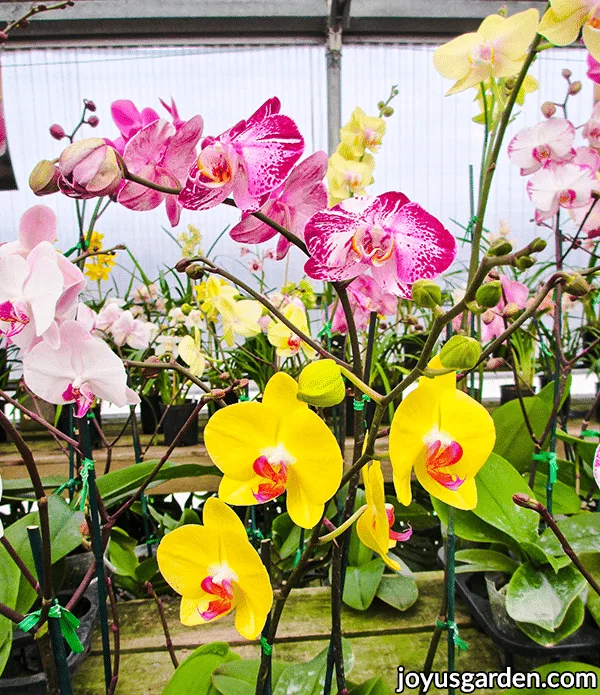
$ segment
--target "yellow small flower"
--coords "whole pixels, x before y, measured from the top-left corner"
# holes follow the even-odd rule
[[[201,302],[201,309],[206,315],[208,319],[214,321],[219,315],[224,304],[228,306],[234,301],[238,294],[237,289],[231,285],[224,279],[211,276],[208,280],[202,282],[195,286],[195,290],[198,301]]]
[[[398,541],[403,542],[408,540],[412,534],[412,529],[402,532],[395,532],[391,530],[394,523],[394,512],[393,505],[385,502],[384,481],[379,460],[372,463],[362,469],[366,498],[366,509],[356,523],[356,531],[361,542],[370,549],[378,553],[387,565],[395,571],[399,571],[402,567],[388,556],[388,551],[394,547]]]
[[[194,337],[187,335],[182,338],[178,345],[179,355],[182,359],[189,367],[191,373],[195,376],[200,377],[203,373],[205,369],[206,363],[205,357],[201,349],[200,332],[197,327],[194,330]]]
[[[262,314],[262,306],[258,301],[252,300],[245,300],[231,301],[223,300],[220,304],[220,310],[223,327],[223,338],[229,347],[234,346],[235,335],[248,338],[261,334],[262,330],[258,322]]]
[[[203,507],[203,525],[189,524],[174,530],[163,538],[157,552],[158,565],[165,580],[181,595],[180,618],[184,625],[192,626],[213,621],[235,611],[235,627],[242,636],[250,640],[256,639],[260,634],[272,605],[273,595],[268,574],[257,553],[248,540],[246,530],[236,513],[221,501],[210,497]]]
[[[341,481],[343,462],[341,453],[335,437],[321,418],[297,398],[298,385],[292,377],[279,371],[268,382],[261,402],[242,402],[219,410],[210,418],[204,433],[206,448],[211,459],[224,475],[219,487],[219,497],[228,504],[248,506],[266,502],[287,492],[287,510],[293,522],[299,526],[309,529],[319,522],[327,502],[333,497]]]
[[[373,173],[375,161],[372,155],[365,154],[360,162],[344,158],[338,151],[331,156],[327,173],[327,177],[330,200],[330,206],[355,195],[365,195],[367,186],[374,182]]]
[[[600,3],[596,0],[551,0],[549,9],[545,13],[540,23],[539,33],[552,43],[558,46],[566,46],[576,41],[580,31],[583,27],[583,40],[586,47],[596,60],[600,60]]]
[[[93,281],[108,280],[111,271],[115,264],[115,259],[113,254],[99,254],[88,258],[85,267],[85,275]],[[88,247],[88,251],[93,252],[101,251],[103,247],[102,244],[104,236],[96,231],[93,231],[90,237],[90,241]]]
[[[397,409],[392,422],[389,441],[389,449],[397,497],[402,504],[409,505],[412,499],[411,486],[411,475],[413,468],[419,482],[433,496],[451,506],[465,510],[473,509],[477,504],[477,494],[475,475],[489,457],[495,443],[495,430],[492,418],[483,406],[463,392],[456,389],[456,373],[452,373],[432,378],[420,377],[417,388],[406,396]],[[440,358],[436,356],[428,365],[433,369],[443,369]]]
[[[439,47],[434,54],[434,66],[445,78],[455,80],[455,85],[446,93],[450,95],[464,90],[487,80],[491,77],[499,78],[510,77],[519,73],[527,51],[537,32],[539,17],[538,11],[532,8],[506,18],[498,14],[490,15],[484,19],[477,31],[462,35]]]
[[[276,349],[277,355],[281,357],[291,357],[297,355],[301,349],[308,359],[313,359],[316,355],[316,351],[306,343],[295,333],[283,323],[275,319],[269,323],[267,330],[267,336],[269,341]],[[292,303],[284,307],[282,311],[283,316],[301,331],[305,334],[309,334],[306,312],[304,308]]]
[[[354,159],[358,160],[363,156],[366,149],[376,153],[381,143],[386,130],[386,124],[383,118],[368,116],[360,107],[356,107],[353,112],[350,121],[341,129],[340,133],[341,143],[346,146]]]

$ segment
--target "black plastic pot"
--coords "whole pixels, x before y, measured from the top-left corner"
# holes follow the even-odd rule
[[[164,408],[160,395],[145,395],[141,397],[140,409],[141,411],[141,429],[143,434],[153,434],[155,431],[162,415]],[[158,430],[159,434],[163,432],[163,425]]]
[[[520,389],[521,397],[525,397],[534,395],[536,389],[529,389],[523,386],[518,390],[516,385],[512,384],[509,384],[500,386],[501,393],[500,404],[502,405],[506,403],[519,397],[519,391]]]
[[[33,635],[15,629],[13,635],[13,641],[10,655],[0,681],[0,695],[47,695],[46,677],[41,668],[39,653]],[[91,645],[94,624],[98,610],[98,599],[96,585],[96,580],[94,580],[72,613],[81,621],[77,634],[84,647],[84,651],[80,654],[72,653],[66,643],[65,644],[69,669],[72,675],[86,657]],[[59,597],[60,603],[65,605],[73,592],[60,592]]]
[[[164,444],[168,446],[171,445],[196,407],[195,402],[187,402],[184,404],[170,406],[165,413],[163,422],[164,440]],[[198,418],[195,418],[185,432],[181,440],[179,441],[178,446],[190,446],[198,443]]]

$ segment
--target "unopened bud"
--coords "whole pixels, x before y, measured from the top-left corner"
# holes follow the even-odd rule
[[[58,124],[54,124],[50,126],[49,131],[51,135],[54,139],[59,140],[63,139],[66,135],[63,127]]]
[[[508,77],[510,78],[506,78],[505,83],[504,85],[506,90],[509,92],[513,90],[516,85],[516,78],[514,77]]]
[[[212,389],[210,393],[211,397],[216,400],[220,400],[224,398],[227,394],[227,393],[224,389],[220,389],[216,388],[217,389]]]
[[[491,324],[495,319],[497,314],[493,311],[489,309],[487,310],[481,314],[481,319],[484,324],[487,325]]]
[[[189,263],[189,261],[187,266],[186,264],[185,271],[186,275],[192,279],[198,280],[202,278],[204,274],[204,270],[200,264],[196,263]]]
[[[503,17],[507,17],[508,15],[508,8],[505,4],[498,9],[498,14]]]
[[[486,370],[494,371],[504,366],[504,359],[496,357],[488,360],[486,364]]]
[[[87,123],[93,128],[97,127],[99,123],[99,118],[95,115],[91,115],[88,119]]]
[[[572,71],[566,68],[562,70],[561,74],[563,78],[569,80],[572,75]]]
[[[412,286],[412,299],[418,307],[432,309],[442,304],[442,295],[441,288],[431,280],[422,279],[415,282]]]
[[[186,272],[187,269],[191,263],[188,259],[184,258],[183,258],[176,263],[175,268],[177,272],[181,273]]]
[[[29,185],[31,189],[36,195],[41,196],[55,193],[59,191],[58,182],[58,172],[54,164],[48,160],[41,160],[33,169],[29,178]]]
[[[547,241],[541,238],[536,238],[531,242],[530,247],[532,253],[538,253],[542,252],[546,249],[547,245]]]
[[[584,297],[590,290],[590,286],[586,280],[581,274],[575,272],[570,275],[568,280],[564,287],[565,292],[576,297]]]
[[[158,377],[160,373],[161,369],[153,369],[152,367],[148,366],[141,369],[142,376],[146,379],[149,379]],[[151,356],[147,358],[146,362],[151,363],[162,364],[161,360],[155,356]]]
[[[466,336],[455,335],[450,338],[441,349],[440,354],[441,362],[444,368],[461,370],[473,368],[478,362],[481,352],[481,346],[474,338]]]
[[[238,380],[237,379],[236,387],[238,388],[245,389],[248,387],[249,383],[249,379],[247,378],[243,378]]]
[[[535,263],[535,259],[530,256],[522,256],[516,260],[516,266],[519,270],[523,271],[528,269],[532,267]]]
[[[193,309],[193,308],[190,304],[186,303],[185,303],[181,306],[181,310],[184,315],[187,316],[190,314]]]
[[[329,407],[337,405],[344,400],[346,391],[340,368],[333,359],[324,359],[310,364],[303,369],[298,378],[298,388],[297,399],[318,407]]]
[[[230,375],[229,372],[223,372],[218,375],[219,380],[226,381],[230,379]]]
[[[386,117],[390,117],[394,114],[394,109],[390,106],[386,106],[386,107],[382,109],[382,116]]]
[[[569,85],[568,94],[571,96],[578,94],[581,91],[582,87],[582,82],[580,81],[574,81]]]
[[[511,242],[504,238],[500,238],[493,242],[488,250],[487,255],[491,257],[496,257],[508,254],[512,251],[513,247]]]
[[[519,313],[520,309],[518,305],[512,302],[507,303],[502,312],[504,317],[509,318],[514,316]]]
[[[380,101],[377,106],[379,110],[381,110],[385,108],[385,103],[386,102]]]
[[[96,106],[94,102],[90,100],[84,99],[84,105],[86,109],[92,112],[96,111]]]
[[[502,286],[500,281],[492,281],[481,286],[476,293],[476,300],[480,307],[490,308],[494,307],[499,303],[502,298]]]
[[[552,102],[547,101],[542,104],[540,108],[542,115],[546,118],[551,118],[555,114],[557,109],[556,105]]]

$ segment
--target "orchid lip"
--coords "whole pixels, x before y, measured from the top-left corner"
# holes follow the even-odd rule
[[[426,439],[426,451],[425,465],[428,475],[435,481],[447,489],[452,491],[456,491],[465,482],[466,478],[462,478],[448,470],[462,459],[463,454],[463,450],[461,445],[443,432],[437,432]]]
[[[26,326],[30,322],[30,318],[13,303],[14,302],[6,301],[0,304],[0,322],[4,322],[9,324],[9,328],[5,330],[0,329],[0,333],[9,338],[20,333]]]
[[[296,459],[288,453],[286,449],[280,444],[276,445],[278,446],[265,448],[254,462],[253,469],[256,474],[266,481],[259,484],[257,491],[252,493],[257,501],[263,503],[280,496],[287,489],[288,479],[288,467],[294,463]]]
[[[210,575],[204,578],[201,583],[202,590],[208,594],[215,596],[215,600],[210,601],[206,610],[199,613],[204,620],[209,621],[228,612],[233,608],[234,598],[234,593],[233,582],[237,580],[236,576],[225,564],[218,568],[216,575]]]

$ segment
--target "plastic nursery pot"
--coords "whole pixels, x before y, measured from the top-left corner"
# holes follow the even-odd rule
[[[159,424],[164,408],[160,395],[152,394],[154,395],[145,395],[141,396],[140,411],[141,409],[141,429],[143,434],[153,434]],[[162,424],[158,430],[159,434],[163,432]]]
[[[518,398],[519,394],[519,390],[516,385],[512,384],[509,384],[500,386],[501,393],[500,404],[502,405],[510,401]],[[530,389],[523,386],[520,388],[520,392],[523,397],[531,396],[535,394],[535,388]]]
[[[166,410],[163,422],[164,440],[164,444],[168,446],[172,444],[175,439],[196,407],[196,403],[191,401],[180,405],[172,405]],[[198,443],[198,418],[195,418],[183,435],[182,439],[179,441],[178,446],[190,446]]]
[[[13,635],[13,641],[9,658],[0,680],[0,695],[47,695],[46,677],[42,669],[39,652],[33,635],[15,629]],[[84,647],[84,651],[79,654],[71,652],[65,642],[69,671],[73,674],[86,657],[91,645],[94,624],[98,610],[98,601],[96,585],[97,580],[93,580],[86,592],[73,611],[74,615],[80,620],[80,626],[76,632]],[[73,592],[60,592],[58,597],[61,604],[65,605]]]

